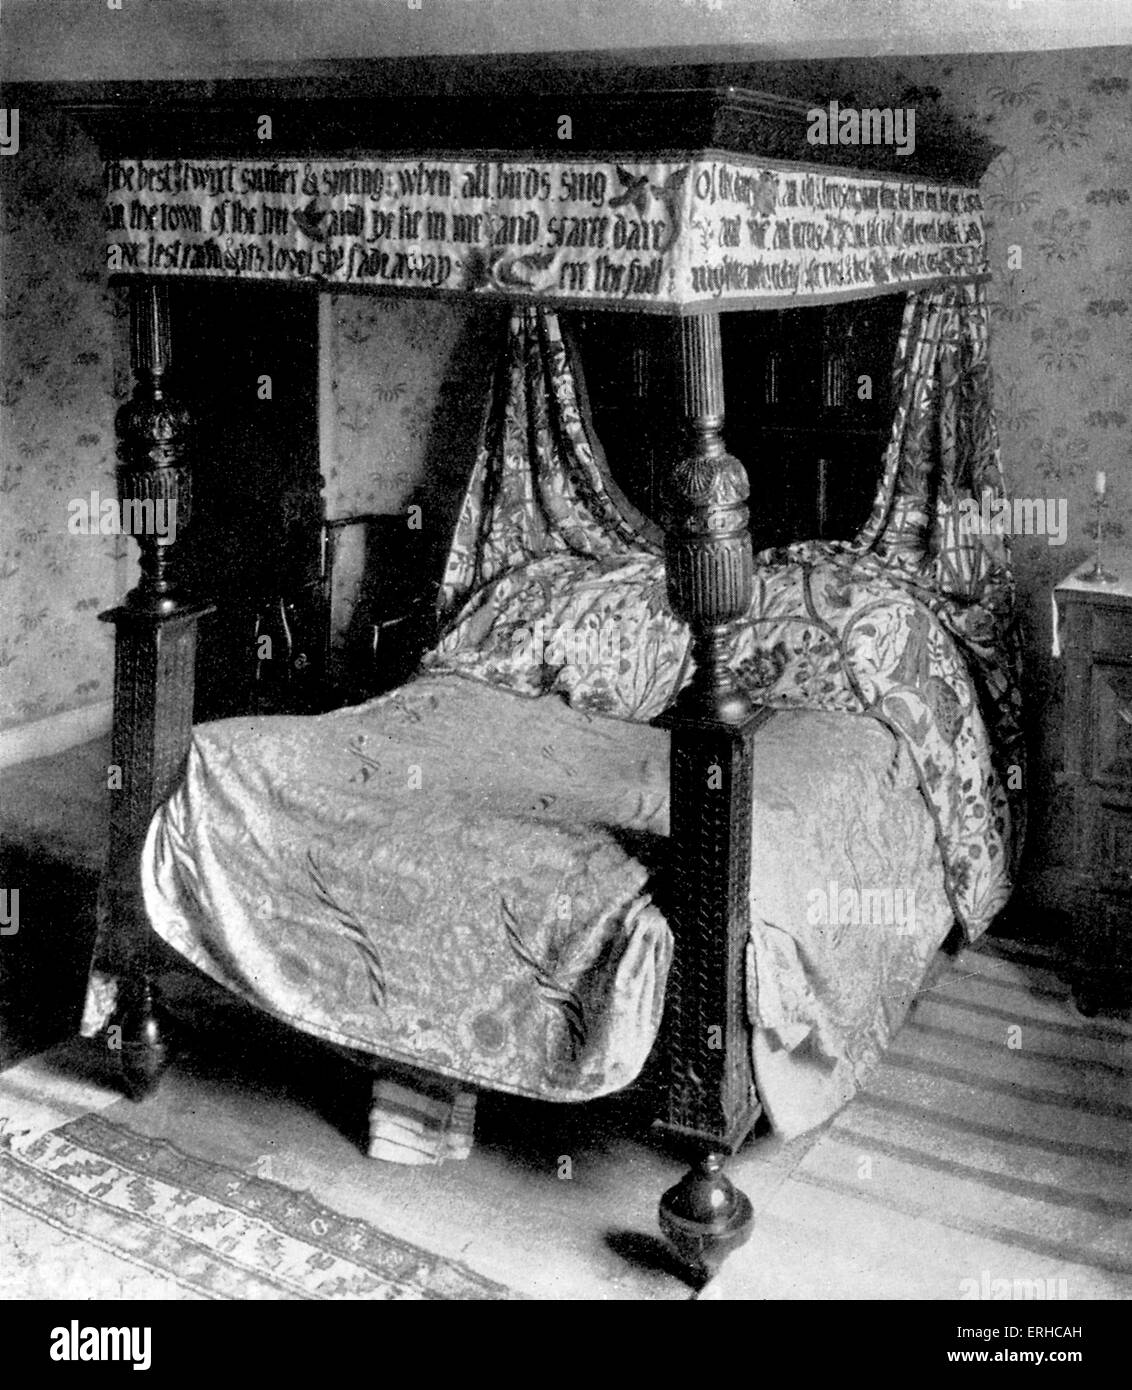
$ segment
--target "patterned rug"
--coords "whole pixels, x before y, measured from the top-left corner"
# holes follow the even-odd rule
[[[520,1296],[465,1267],[387,1235],[365,1221],[344,1217],[306,1194],[184,1153],[165,1141],[140,1136],[97,1115],[88,1115],[22,1143],[17,1135],[0,1134],[0,1271],[0,1297],[154,1297],[184,1299],[237,1299],[498,1300]]]
[[[1003,1256],[1002,1270],[957,1269],[954,1297],[983,1297],[1001,1279],[1026,1286],[1039,1278],[1054,1279],[1055,1298],[1132,1297],[1132,1104],[1132,1027],[1118,1018],[1088,1020],[1075,1013],[1052,954],[1040,948],[987,939],[963,955],[923,994],[863,1093],[835,1119],[792,1174],[793,1181],[971,1236],[971,1248],[993,1241]]]

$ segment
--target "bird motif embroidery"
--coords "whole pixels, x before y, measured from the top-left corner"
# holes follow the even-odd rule
[[[477,290],[496,288],[521,289],[535,291],[549,287],[553,282],[552,266],[558,251],[533,252],[515,257],[500,247],[470,247],[464,261],[465,284],[468,289]]]
[[[654,248],[661,253],[668,250],[675,241],[679,233],[681,220],[680,199],[690,166],[683,166],[670,172],[662,184],[651,183],[647,174],[638,177],[622,166],[615,165],[616,173],[623,186],[623,191],[608,202],[611,209],[631,205],[639,217],[645,217],[651,197],[662,204],[671,233],[664,245]]]
[[[624,187],[624,191],[616,197],[610,199],[609,206],[615,208],[631,204],[640,217],[645,215],[650,188],[648,174],[636,177],[621,165],[615,166],[617,175]]]
[[[546,287],[548,282],[545,274],[554,262],[557,252],[551,251],[529,253],[509,259],[501,258],[494,266],[495,280],[502,286],[534,290]]]
[[[673,228],[673,235],[669,242],[673,241],[680,222],[679,200],[689,171],[687,165],[672,171],[662,185],[650,185],[651,192],[664,206],[667,219]]]
[[[326,233],[320,225],[328,215],[328,210],[319,210],[317,206],[317,200],[312,198],[304,208],[297,209],[293,214],[293,220],[300,231],[310,240],[320,242],[326,242]]]

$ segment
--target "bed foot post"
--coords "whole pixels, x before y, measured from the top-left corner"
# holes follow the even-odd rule
[[[725,1172],[726,1155],[717,1151],[706,1151],[701,1154],[681,1181],[664,1193],[659,1203],[659,1226],[692,1279],[701,1289],[716,1275],[724,1259],[749,1239],[753,1224],[753,1208],[747,1196],[730,1181]]]
[[[688,425],[687,453],[673,462],[666,497],[666,569],[671,608],[690,625],[696,669],[693,678],[658,722],[670,730],[670,831],[672,875],[668,910],[674,941],[662,1029],[665,1083],[659,1126],[698,1158],[688,1174],[661,1200],[659,1225],[700,1287],[714,1275],[725,1256],[750,1236],[752,1204],[724,1175],[725,1157],[738,1151],[760,1115],[751,1062],[745,974],[750,899],[753,736],[768,711],[755,707],[726,662],[729,626],[747,614],[753,591],[753,559],[747,512],[748,484],[743,467],[723,445],[723,377],[719,316],[707,314],[681,321],[684,402]]]
[[[134,998],[125,1006],[120,1019],[121,1034],[120,1065],[124,1088],[130,1101],[140,1102],[155,1092],[171,1056],[171,1048],[162,1013],[155,1001],[152,984],[147,979],[134,993]]]
[[[184,592],[177,573],[177,541],[189,525],[191,508],[190,413],[168,390],[166,378],[171,359],[167,287],[151,281],[131,287],[132,362],[137,379],[132,398],[118,411],[120,500],[130,505],[140,554],[140,581],[119,606],[99,616],[115,628],[114,700],[109,857],[105,887],[112,933],[108,953],[119,976],[120,1001],[110,1039],[120,1047],[120,1067],[126,1092],[137,1101],[153,1091],[170,1054],[152,976],[152,936],[140,898],[139,861],[152,814],[176,787],[191,737],[198,622],[213,609]]]

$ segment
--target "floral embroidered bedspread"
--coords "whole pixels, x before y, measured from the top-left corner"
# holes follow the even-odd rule
[[[757,565],[754,595],[747,618],[733,627],[728,658],[755,701],[774,707],[864,713],[889,727],[908,751],[937,833],[952,910],[972,941],[987,928],[1011,895],[1009,779],[1011,772],[991,740],[974,682],[956,643],[933,612],[907,589],[881,573],[834,555]],[[529,695],[558,691],[577,708],[631,720],[648,720],[660,713],[691,674],[688,630],[668,609],[663,561],[647,554],[598,560],[560,553],[513,568],[475,595],[426,663],[433,670],[452,671]]]
[[[665,917],[669,735],[646,724],[620,721],[449,675],[427,676],[380,700],[320,717],[228,720],[196,728],[184,783],[152,821],[141,868],[146,907],[157,933],[210,977],[271,1014],[331,1042],[487,1087],[555,1100],[582,1100],[621,1088],[639,1073],[658,1031],[671,948]],[[951,921],[935,838],[910,762],[890,733],[870,719],[792,710],[777,715],[756,732],[751,933],[746,984],[760,1097],[778,1129],[790,1134],[820,1122],[852,1094],[900,1021]],[[870,925],[842,907],[880,889],[891,919]]]
[[[659,1025],[672,942],[666,922],[646,890],[647,870],[621,845],[585,798],[570,796],[570,768],[535,719],[521,739],[508,716],[526,701],[452,678],[419,682],[374,702],[321,716],[230,719],[195,728],[183,783],[153,818],[142,855],[144,905],[156,932],[212,979],[269,1013],[328,1041],[473,1083],[567,1101],[601,1095],[628,1085],[643,1066]],[[640,810],[631,792],[625,811]]]

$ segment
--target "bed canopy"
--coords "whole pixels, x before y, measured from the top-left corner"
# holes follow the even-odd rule
[[[672,442],[663,545],[670,608],[690,631],[695,675],[660,718],[671,734],[672,965],[665,1008],[663,1125],[695,1153],[693,1171],[662,1203],[664,1229],[693,1254],[743,1238],[751,1208],[720,1171],[758,1119],[741,985],[748,904],[752,735],[761,712],[733,671],[727,631],[750,606],[756,572],[747,522],[750,488],[774,459],[736,460],[725,449],[720,314],[903,293],[908,299],[898,363],[898,414],[873,517],[844,554],[904,573],[972,654],[1003,762],[1018,758],[1016,710],[993,652],[1010,620],[1011,590],[1003,540],[959,535],[957,502],[1001,489],[986,366],[986,248],[976,182],[988,159],[978,140],[947,145],[923,130],[918,154],[905,158],[889,145],[813,145],[805,106],[778,98],[729,89],[514,98],[456,97],[394,102],[249,102],[146,114],[91,113],[107,158],[107,265],[114,282],[131,287],[135,397],[120,413],[122,497],[178,500],[178,531],[190,522],[190,419],[164,383],[176,344],[163,285],[169,278],[267,282],[324,289],[469,298],[513,305],[511,386],[541,353],[554,358],[558,308],[677,316],[688,437]],[[125,777],[113,805],[108,903],[124,985],[117,1006],[128,1083],[140,1095],[160,1070],[163,1047],[150,977],[148,937],[131,872],[153,811],[174,787],[191,732],[196,625],[209,608],[178,588],[174,541],[141,535],[142,582],[107,618],[117,625],[114,756]],[[450,607],[482,581],[484,544],[514,542],[483,516],[504,483],[522,500],[540,486],[537,476],[501,478],[481,448],[442,591]],[[634,528],[603,487],[591,488],[574,453],[575,493],[558,497],[558,524],[577,503],[594,544],[631,545]],[[496,427],[538,435],[504,408]]]
[[[483,159],[460,157],[371,160],[122,160],[108,165],[108,267],[112,272],[232,278],[527,299],[551,304],[681,314],[814,302],[977,277],[986,273],[978,194],[961,187],[800,168],[769,161],[699,156],[644,161]]]
[[[889,111],[861,112],[852,143],[812,144],[813,125],[800,102],[731,89],[426,98],[357,102],[299,101],[148,110],[144,130],[113,113],[93,115],[107,153],[108,268],[112,274],[228,278],[482,297],[683,315],[835,300],[987,275],[977,180],[987,160],[981,140],[940,148],[939,132],[921,130],[919,150],[910,152],[882,142]]]

